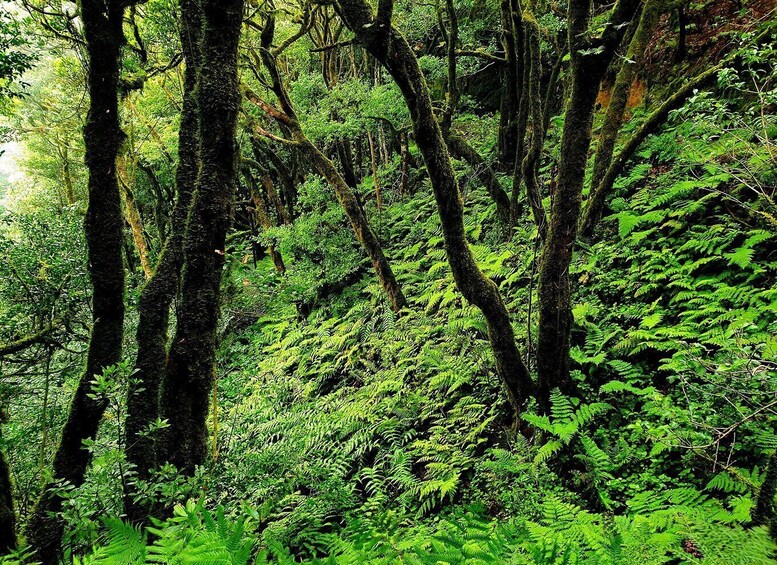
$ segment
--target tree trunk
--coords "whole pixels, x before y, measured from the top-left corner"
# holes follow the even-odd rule
[[[160,444],[161,460],[170,462],[186,475],[193,474],[196,466],[205,462],[208,452],[206,423],[211,392],[215,378],[216,333],[218,320],[221,276],[225,258],[225,239],[232,220],[236,179],[235,160],[236,149],[235,130],[240,101],[237,67],[237,53],[243,14],[243,0],[202,0],[203,23],[199,72],[196,96],[199,118],[201,165],[184,238],[184,261],[182,277],[182,299],[177,330],[171,349],[161,392],[161,410],[169,425],[162,434],[164,439]]]
[[[626,142],[618,154],[610,163],[599,184],[593,187],[586,204],[585,212],[580,224],[580,235],[589,237],[604,211],[606,199],[612,189],[615,181],[623,172],[628,162],[645,139],[651,134],[657,131],[668,118],[672,111],[679,108],[693,95],[695,91],[715,82],[718,72],[731,60],[727,58],[719,64],[701,73],[687,83],[663,102],[640,126]]]
[[[404,37],[391,26],[391,0],[382,0],[375,18],[369,4],[364,0],[339,0],[339,11],[346,24],[370,53],[381,62],[395,80],[404,96],[412,119],[416,142],[424,158],[431,180],[442,225],[449,263],[457,286],[467,300],[476,305],[484,314],[498,373],[505,387],[510,402],[515,412],[520,411],[532,392],[532,382],[518,351],[509,315],[496,286],[477,266],[467,242],[464,228],[462,199],[443,135],[434,113],[426,82],[415,55]]]
[[[408,193],[409,183],[409,155],[408,138],[407,133],[403,132],[400,135],[400,158],[401,164],[399,186],[399,194],[403,197]]]
[[[116,161],[123,136],[119,123],[117,90],[120,66],[120,52],[124,39],[122,31],[123,13],[127,2],[92,0],[81,0],[80,5],[89,63],[88,78],[90,105],[84,130],[85,160],[89,175],[88,183],[89,203],[84,227],[88,249],[88,265],[93,288],[92,304],[93,322],[85,370],[79,382],[54,460],[52,477],[54,481],[45,487],[27,525],[27,540],[35,554],[35,558],[45,563],[54,563],[59,555],[64,525],[60,516],[62,500],[56,493],[54,482],[65,481],[77,487],[82,484],[92,454],[82,446],[85,440],[94,438],[106,406],[104,399],[90,398],[92,380],[106,368],[120,361],[122,347],[124,308],[123,298],[124,274],[122,259],[122,217],[120,193],[117,178]]]
[[[70,167],[68,146],[65,144],[61,151],[62,165],[62,172],[65,189],[65,198],[68,206],[73,206],[75,203],[75,195]]]
[[[251,136],[252,149],[254,156],[258,162],[265,162],[269,160],[272,164],[276,172],[281,185],[282,203],[289,219],[291,222],[295,217],[295,212],[294,208],[296,199],[296,193],[295,176],[283,160],[269,147],[265,144],[261,144],[261,138],[257,136]],[[345,148],[350,148],[346,142]]]
[[[389,299],[393,311],[398,312],[407,305],[406,299],[383,252],[382,246],[370,226],[367,218],[355,195],[350,189],[331,161],[310,141],[306,138],[300,138],[301,143],[312,159],[316,169],[332,186],[339,201],[350,221],[353,230],[357,238],[369,256],[381,284]]]
[[[10,469],[5,459],[4,453],[0,450],[0,556],[4,555],[14,550],[17,546],[17,541],[15,527],[15,513],[13,501],[13,487],[11,481]],[[0,411],[0,425],[5,421],[3,413]],[[0,430],[0,439],[2,439],[2,434]]]
[[[261,195],[257,193],[253,182],[251,185],[251,199],[254,206],[255,215],[262,228],[267,229],[273,227],[273,224],[268,213],[264,200]],[[271,244],[269,244],[267,251],[272,260],[277,272],[281,274],[285,273],[286,269],[281,253]],[[265,174],[262,178],[262,183],[266,191],[268,186],[272,186],[272,181]]]
[[[765,476],[757,497],[755,505],[752,510],[751,519],[753,525],[769,525],[775,518],[775,507],[774,500],[777,493],[777,450],[770,457],[766,469]]]
[[[270,202],[272,202],[278,216],[280,222],[284,225],[290,225],[292,222],[275,188],[275,186],[271,178],[267,175],[262,175],[262,185]]]
[[[528,45],[528,38],[524,28],[523,16],[518,8],[514,6],[512,15],[516,38],[516,58],[520,61],[519,94],[516,121],[516,144],[512,171],[513,175],[511,198],[511,221],[514,226],[522,213],[522,209],[519,198],[523,181],[523,161],[526,154],[526,134],[530,104],[529,98],[530,62],[530,55]]]
[[[533,13],[527,9],[523,18],[526,38],[527,65],[529,69],[527,80],[524,86],[525,90],[527,110],[531,118],[532,129],[531,142],[521,164],[523,178],[527,191],[527,196],[540,237],[544,240],[547,232],[546,214],[542,202],[542,196],[537,178],[537,166],[540,159],[545,138],[544,117],[542,108],[541,87],[542,70],[540,44],[540,30]]]
[[[612,160],[615,145],[623,120],[632,84],[638,67],[643,59],[644,53],[653,31],[663,8],[661,0],[648,0],[643,10],[622,65],[617,75],[610,100],[600,132],[596,153],[594,159],[593,172],[591,184],[592,192],[601,182]]]
[[[351,189],[358,189],[358,180],[355,174],[352,154],[349,140],[343,139],[336,142],[336,148],[343,172],[343,178]]]
[[[135,366],[136,372],[128,394],[126,426],[126,452],[128,461],[133,465],[139,478],[147,480],[158,463],[156,439],[145,432],[159,417],[159,395],[166,368],[170,308],[178,289],[183,259],[183,242],[187,218],[199,168],[198,118],[195,91],[199,61],[199,40],[202,18],[199,0],[180,0],[180,33],[185,63],[183,103],[179,130],[178,165],[176,173],[177,198],[172,212],[170,234],[165,243],[154,274],[142,290],[139,305],[139,319],[137,335],[138,351]],[[148,518],[149,508],[133,500],[131,492],[125,499],[125,510],[130,521],[141,522]]]
[[[262,59],[272,80],[272,89],[280,105],[281,111],[270,106],[250,90],[246,90],[246,97],[279,123],[282,127],[291,132],[293,141],[300,147],[311,160],[313,166],[331,185],[350,222],[355,235],[369,256],[380,282],[389,299],[393,311],[398,312],[408,304],[398,284],[380,243],[370,226],[367,218],[355,192],[351,189],[330,159],[313,143],[307,138],[297,119],[295,111],[279,72],[276,61],[270,50],[274,32],[274,19],[269,15],[262,38],[263,46]],[[374,148],[370,138],[370,146],[374,156]]]
[[[570,0],[568,10],[568,41],[571,58],[572,84],[562,132],[559,167],[556,190],[552,204],[549,229],[541,258],[538,295],[539,299],[539,329],[537,354],[538,384],[538,400],[541,410],[548,412],[551,389],[558,388],[567,394],[573,391],[569,363],[570,335],[572,323],[570,278],[569,274],[581,205],[582,191],[592,132],[592,124],[596,100],[602,78],[624,33],[624,24],[632,18],[638,4],[637,0],[618,0],[598,49],[591,49],[592,45],[586,39],[590,17],[591,0]]]
[[[512,15],[512,4],[510,0],[500,0],[500,14],[502,41],[506,62],[504,66],[500,113],[499,142],[499,161],[502,170],[510,170],[514,163],[518,137],[517,120],[519,101],[519,81],[522,74],[521,60],[519,59],[514,25]]]
[[[370,152],[371,166],[371,170],[373,177],[373,181],[376,197],[376,205],[379,213],[382,209],[382,196],[377,171],[376,155],[373,138],[370,132],[367,130],[367,136]]]
[[[119,178],[119,183],[125,206],[125,216],[130,228],[141,267],[145,278],[148,279],[152,276],[153,272],[149,259],[149,251],[144,228],[141,216],[136,204],[135,198],[126,178],[122,179],[120,173]]]
[[[680,5],[678,8],[678,25],[679,29],[678,36],[678,43],[675,55],[675,62],[678,63],[682,62],[685,58],[687,49],[686,45],[687,27],[687,18],[685,5]]]
[[[509,225],[510,219],[510,198],[502,187],[496,174],[491,165],[484,160],[479,153],[466,142],[466,140],[457,134],[452,132],[448,134],[447,141],[448,146],[452,155],[467,162],[476,174],[483,177],[485,187],[489,195],[495,203],[497,215],[500,221],[506,225]]]

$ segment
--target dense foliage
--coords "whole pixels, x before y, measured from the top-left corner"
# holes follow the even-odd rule
[[[777,205],[777,16],[771,2],[657,2],[659,14],[638,54],[628,46],[649,0],[618,31],[626,36],[602,67],[593,114],[593,145],[584,147],[581,198],[589,204],[598,188],[593,158],[612,124],[607,120],[622,67],[636,63],[612,161],[621,167],[589,232],[574,218],[574,249],[563,275],[571,281],[568,378],[515,403],[494,336],[493,309],[466,299],[436,178],[406,92],[358,29],[350,29],[350,3],[246,2],[237,57],[241,104],[237,117],[234,218],[216,260],[215,293],[201,311],[217,314],[214,386],[204,396],[207,458],[190,471],[162,457],[146,470],[126,455],[131,442],[176,443],[163,406],[136,438],[129,431],[128,396],[147,387],[137,361],[145,294],[184,224],[180,170],[186,100],[231,84],[209,78],[207,57],[220,23],[211,2],[187,2],[205,6],[201,54],[180,43],[187,24],[173,0],[121,3],[124,36],[117,92],[124,135],[114,166],[123,216],[122,263],[126,278],[123,360],[94,375],[83,375],[93,326],[93,281],[82,223],[95,198],[81,129],[88,120],[87,76],[90,58],[78,13],[84,4],[23,0],[0,10],[0,90],[5,152],[0,159],[0,450],[10,472],[18,544],[0,545],[0,564],[41,561],[24,527],[48,492],[61,501],[62,561],[68,563],[268,563],[765,564],[777,561]],[[509,314],[516,347],[533,381],[542,383],[548,306],[539,291],[562,216],[567,112],[575,112],[579,60],[606,52],[614,7],[592,3],[585,40],[591,51],[567,53],[576,2],[510,1],[527,83],[545,98],[533,114],[531,93],[515,107],[524,159],[505,156],[508,43],[503,5],[493,0],[449,0],[435,3],[396,2],[388,21],[406,39],[426,80],[463,201],[465,244]],[[61,480],[51,468],[75,390],[88,377],[88,398],[102,407],[99,432],[82,443],[91,460],[82,485]],[[198,307],[192,260],[197,251],[187,226],[162,341],[186,360],[184,308]],[[200,120],[199,140],[226,141],[207,116],[235,109],[227,92]],[[373,238],[408,304],[397,309],[368,234]],[[203,169],[233,158],[204,144],[197,152]],[[197,55],[203,84],[189,92],[184,69]],[[659,120],[663,107],[706,71],[712,79],[688,90]],[[201,173],[194,195],[223,193]],[[620,166],[618,152],[639,138]],[[534,177],[541,202],[531,200]],[[539,142],[534,170],[529,155]]]

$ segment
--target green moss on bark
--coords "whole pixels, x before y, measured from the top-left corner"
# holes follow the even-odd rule
[[[240,99],[237,68],[237,52],[243,13],[243,0],[203,0],[202,5],[203,22],[199,72],[196,96],[199,118],[199,139],[201,162],[185,232],[181,306],[179,310],[177,331],[172,344],[161,392],[161,414],[169,423],[159,444],[160,460],[172,462],[182,472],[189,475],[207,459],[207,419],[210,397],[215,378],[216,331],[218,322],[221,278],[225,257],[225,239],[232,220],[236,179],[235,156],[236,152],[235,131]]]
[[[122,29],[125,2],[82,0],[80,5],[89,62],[88,79],[90,105],[84,129],[85,160],[89,175],[88,181],[89,203],[84,225],[88,252],[88,269],[93,287],[92,307],[93,321],[85,370],[75,392],[54,460],[52,475],[54,481],[63,481],[75,486],[82,484],[92,455],[82,447],[85,440],[94,438],[106,406],[105,400],[90,397],[92,379],[106,368],[120,361],[122,347],[124,308],[124,274],[122,258],[123,224],[120,195],[116,172],[116,159],[124,137],[119,123],[117,94],[120,68],[120,53],[124,40]],[[51,483],[46,485],[26,527],[27,539],[37,559],[45,563],[55,563],[60,550],[64,525],[59,515],[62,502]]]
[[[199,168],[198,114],[195,93],[199,60],[199,38],[202,21],[199,0],[180,0],[180,34],[185,60],[183,103],[178,138],[178,165],[176,173],[176,197],[171,220],[171,232],[166,241],[154,273],[141,292],[137,336],[138,351],[135,365],[136,371],[128,393],[126,427],[127,442],[126,453],[128,461],[133,465],[139,478],[148,479],[157,463],[155,438],[145,433],[149,427],[159,416],[159,392],[166,368],[170,309],[178,289],[183,261],[183,242],[186,223]],[[125,498],[125,510],[130,521],[139,522],[146,520],[150,510],[136,500],[130,491]]]
[[[496,286],[477,266],[467,242],[463,219],[463,203],[442,131],[435,115],[426,82],[415,55],[405,38],[388,23],[382,23],[373,17],[372,7],[363,0],[339,0],[338,9],[346,24],[354,33],[359,41],[388,71],[402,92],[411,116],[416,143],[423,156],[431,181],[442,226],[448,260],[457,287],[466,299],[482,311],[487,323],[489,338],[495,358],[497,371],[504,385],[514,411],[520,411],[532,393],[533,387],[530,377],[516,346],[514,333],[507,310]]]

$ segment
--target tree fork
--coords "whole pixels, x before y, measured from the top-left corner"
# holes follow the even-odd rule
[[[592,126],[596,99],[602,78],[625,32],[624,24],[633,19],[639,0],[618,0],[602,37],[594,46],[586,38],[591,16],[591,0],[570,0],[568,7],[568,43],[571,60],[572,84],[562,134],[557,187],[551,208],[550,223],[541,258],[538,295],[540,316],[537,355],[538,383],[538,402],[543,412],[549,411],[551,390],[557,388],[566,393],[572,393],[574,389],[570,374],[570,337],[572,325],[570,269],[580,213],[583,183],[592,134]]]

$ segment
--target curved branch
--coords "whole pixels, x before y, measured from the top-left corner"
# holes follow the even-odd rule
[[[46,343],[50,341],[48,336],[63,325],[60,320],[55,320],[39,331],[21,338],[17,340],[0,347],[0,357],[20,352],[34,345],[39,344]]]

